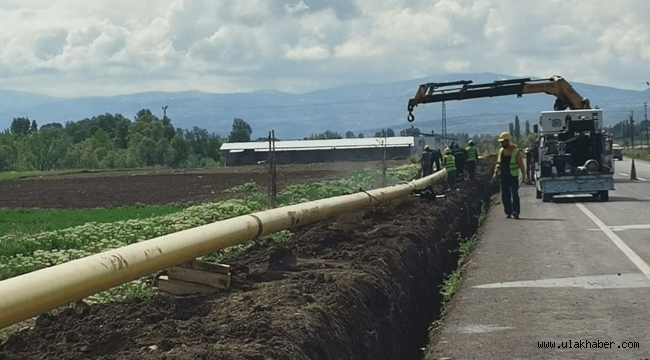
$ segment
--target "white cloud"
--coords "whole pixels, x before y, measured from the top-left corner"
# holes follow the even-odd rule
[[[285,9],[287,13],[292,14],[301,13],[306,11],[310,9],[309,8],[302,0],[299,3],[295,4],[285,4]]]
[[[645,18],[650,11],[650,2],[643,0],[552,0],[544,1],[496,0],[301,0],[100,0],[89,2],[66,0],[33,0],[22,2],[0,1],[0,77],[5,87],[63,95],[113,94],[131,91],[196,89],[222,92],[254,90],[268,88],[290,91],[306,91],[327,86],[373,81],[390,81],[442,73],[490,72],[542,77],[560,74],[572,81],[583,81],[632,88],[644,88],[645,78],[650,79],[650,69],[645,65],[650,58],[650,29]]]

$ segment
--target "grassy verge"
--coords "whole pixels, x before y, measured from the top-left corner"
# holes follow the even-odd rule
[[[490,207],[489,202],[483,202],[481,212],[478,219],[478,223],[479,231],[470,237],[466,238],[459,237],[459,244],[458,253],[459,251],[458,266],[451,274],[447,275],[440,289],[441,301],[442,301],[440,317],[431,324],[429,328],[429,336],[433,335],[436,331],[442,327],[445,314],[446,314],[449,302],[458,291],[462,284],[464,276],[464,266],[467,259],[477,246],[481,229],[487,219]]]
[[[623,154],[624,158],[626,157],[638,159],[643,160],[650,161],[650,149],[648,148],[642,148],[640,149],[633,149],[623,150]]]
[[[34,225],[37,217],[7,224],[4,229],[5,233],[0,236],[0,280],[138,242],[222,220],[263,210],[267,207],[268,200],[265,191],[252,182],[228,190],[235,196],[246,196],[182,208],[175,212],[173,205],[164,208],[159,214],[152,213],[154,207],[142,207],[141,211],[133,208],[129,214],[141,217],[127,216],[124,208],[90,210],[81,218],[77,217],[70,223],[79,222],[84,224],[63,228],[68,215],[64,210],[53,210],[48,221]],[[341,180],[319,182],[285,187],[278,194],[278,205],[287,205],[374,188],[381,180],[378,171],[360,170]],[[103,302],[120,301],[129,297],[151,296],[150,279],[144,278],[87,298],[87,302]],[[406,165],[389,169],[388,182],[393,184],[412,179],[418,166]],[[207,258],[211,260],[224,261],[255,243],[247,243],[210,254]],[[268,243],[279,244],[287,241],[288,232],[281,232],[260,240]],[[30,226],[41,227],[46,231],[30,231]],[[117,221],[101,221],[111,217]]]

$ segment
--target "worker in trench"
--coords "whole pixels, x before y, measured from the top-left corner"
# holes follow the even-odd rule
[[[513,217],[518,220],[520,213],[520,200],[518,192],[520,174],[521,174],[523,183],[526,183],[526,172],[521,152],[515,144],[511,143],[511,137],[508,132],[504,132],[500,136],[498,141],[501,143],[501,148],[498,153],[493,179],[500,179],[502,197],[502,201],[507,218]]]
[[[430,149],[429,145],[426,145],[423,150],[423,153],[420,159],[421,168],[420,170],[422,177],[424,177],[433,174],[433,164],[435,163],[437,172],[441,169],[440,158],[438,154]]]
[[[467,158],[466,150],[461,148],[458,144],[452,144],[450,147],[453,155],[455,159],[457,171],[457,179],[460,181],[465,180],[464,175],[466,158]]]
[[[466,164],[469,175],[470,180],[473,180],[475,175],[476,167],[478,160],[478,152],[473,141],[474,140],[469,140],[467,148],[466,147],[467,157]]]
[[[450,146],[445,149],[445,154],[443,160],[443,165],[447,172],[447,182],[449,187],[453,186],[456,181],[457,170],[456,165],[456,160],[452,153]]]

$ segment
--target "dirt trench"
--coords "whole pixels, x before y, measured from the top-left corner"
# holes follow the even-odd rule
[[[41,315],[34,326],[9,337],[0,347],[0,359],[213,359],[240,360],[301,359],[410,360],[422,357],[421,348],[427,344],[427,329],[433,319],[437,318],[440,307],[439,288],[445,275],[456,267],[458,238],[472,235],[476,230],[482,201],[487,201],[492,189],[488,172],[482,172],[477,180],[464,182],[447,194],[447,199],[433,202],[410,198],[397,205],[385,205],[366,211],[361,221],[350,229],[338,222],[324,222],[298,230],[284,247],[256,246],[232,260],[233,284],[229,291],[211,296],[178,298],[159,295],[151,299],[133,300],[118,304],[69,309],[56,316]]]

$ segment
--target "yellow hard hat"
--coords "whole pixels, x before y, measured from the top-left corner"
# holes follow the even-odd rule
[[[451,154],[451,150],[448,146],[446,149],[445,147],[445,154]]]
[[[498,141],[501,142],[506,140],[510,141],[511,140],[511,136],[509,132],[502,132],[500,136]]]

